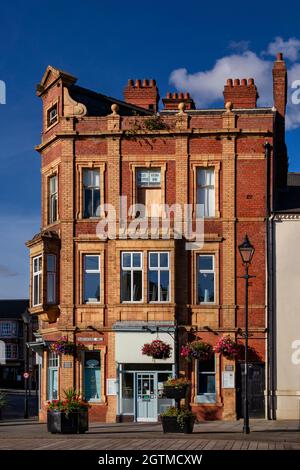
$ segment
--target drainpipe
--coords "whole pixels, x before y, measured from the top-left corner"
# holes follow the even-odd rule
[[[275,368],[274,345],[274,312],[273,285],[274,279],[273,252],[274,248],[273,237],[273,185],[274,180],[271,165],[271,146],[267,141],[264,145],[267,168],[267,206],[266,229],[267,244],[266,245],[267,271],[267,362],[267,416],[270,421],[276,419],[275,404]]]

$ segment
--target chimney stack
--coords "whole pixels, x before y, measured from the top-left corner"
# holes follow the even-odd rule
[[[155,112],[158,112],[159,93],[158,89],[156,85],[156,81],[152,79],[150,80],[145,79],[143,80],[138,79],[134,82],[131,78],[124,90],[124,98],[126,102]]]
[[[259,97],[255,83],[253,78],[245,79],[244,77],[242,80],[236,79],[227,79],[227,82],[224,88],[224,105],[225,104],[230,101],[235,109],[247,109],[256,108],[257,97]]]
[[[164,105],[164,109],[167,110],[177,110],[178,112],[178,107],[179,103],[184,103],[185,105],[185,109],[188,110],[195,109],[195,104],[193,100],[188,92],[184,93],[181,92],[179,93],[174,92],[173,94],[169,92],[168,92],[165,98],[162,99]]]
[[[281,117],[284,117],[285,115],[287,100],[287,73],[285,61],[283,59],[283,54],[278,52],[276,60],[273,67],[273,91],[274,105]]]

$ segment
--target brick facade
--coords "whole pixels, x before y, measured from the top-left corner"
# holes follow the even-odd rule
[[[31,259],[38,254],[55,253],[59,259],[57,305],[48,305],[46,299],[46,273],[43,267],[43,292],[41,305],[31,307],[31,312],[39,315],[41,332],[46,342],[66,335],[70,340],[91,335],[102,340],[87,343],[87,349],[101,351],[101,400],[91,406],[90,419],[112,422],[117,420],[117,396],[107,394],[107,379],[116,378],[115,339],[114,325],[118,322],[172,322],[175,317],[186,332],[182,333],[181,342],[188,338],[200,338],[214,345],[219,337],[226,333],[236,338],[240,328],[244,327],[244,292],[243,269],[237,247],[247,233],[256,250],[250,272],[257,277],[251,279],[249,305],[250,344],[264,364],[266,345],[266,220],[268,216],[268,198],[275,194],[275,182],[269,167],[286,169],[286,155],[282,144],[277,143],[283,132],[285,75],[283,57],[279,57],[274,66],[274,102],[277,110],[256,107],[257,91],[253,81],[228,81],[224,90],[226,108],[215,110],[195,110],[190,95],[167,95],[159,120],[165,124],[159,129],[147,129],[146,122],[158,106],[159,94],[155,81],[130,81],[125,89],[125,101],[121,102],[77,87],[75,78],[52,67],[48,68],[37,90],[43,101],[43,126],[42,141],[36,150],[41,154],[42,176],[42,232],[28,243]],[[116,206],[119,218],[118,195],[127,196],[129,205],[135,200],[135,167],[161,167],[163,199],[168,204],[195,204],[196,168],[201,167],[215,167],[215,217],[204,220],[205,240],[202,251],[186,251],[184,240],[175,240],[172,234],[170,240],[99,240],[96,234],[97,220],[82,218],[82,168],[100,168],[101,201]],[[171,263],[171,287],[170,302],[165,304],[147,304],[147,270],[144,271],[144,301],[137,304],[120,303],[120,254],[122,250],[142,251],[146,267],[148,250],[169,251]],[[223,389],[221,378],[227,364],[236,369],[237,363],[218,356],[216,360],[216,403],[200,404],[196,401],[197,377],[194,365],[181,362],[180,371],[192,379],[191,405],[199,419],[232,419],[237,416],[236,389]],[[84,304],[82,298],[82,260],[85,253],[101,255],[101,298],[98,304]],[[198,304],[196,294],[197,276],[196,271],[197,255],[201,252],[215,255],[215,303]],[[59,395],[67,387],[76,386],[82,394],[82,359],[63,356],[59,370]],[[58,175],[58,221],[48,226],[48,190],[49,176]],[[44,351],[41,419],[45,419],[47,351]],[[53,126],[47,127],[47,112],[56,102],[58,107],[58,120]],[[273,150],[268,162],[265,152],[264,143],[269,141]],[[72,367],[64,368],[63,362],[70,362]]]

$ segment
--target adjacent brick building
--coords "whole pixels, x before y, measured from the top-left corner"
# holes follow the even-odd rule
[[[285,186],[287,159],[284,141],[284,122],[287,82],[285,64],[280,53],[273,68],[274,108],[259,108],[256,104],[258,92],[253,79],[228,80],[224,89],[224,109],[197,109],[189,94],[167,93],[158,117],[159,93],[155,80],[129,80],[122,101],[79,87],[74,77],[49,65],[37,90],[43,104],[42,140],[36,150],[41,154],[42,180],[42,230],[29,242],[31,274],[31,313],[38,314],[44,345],[40,352],[42,363],[40,418],[45,420],[45,404],[48,399],[59,397],[67,387],[74,386],[92,403],[90,419],[111,422],[118,420],[155,421],[160,412],[172,402],[162,397],[162,382],[174,372],[174,354],[167,360],[153,360],[141,354],[141,345],[158,337],[173,346],[174,318],[178,321],[181,344],[198,338],[213,345],[224,333],[239,339],[244,325],[244,293],[243,268],[237,247],[247,233],[255,248],[251,271],[249,318],[250,329],[252,401],[250,407],[254,416],[265,416],[264,394],[268,395],[268,381],[265,381],[268,319],[266,275],[267,219],[278,191]],[[152,204],[191,204],[195,226],[196,218],[195,204],[201,202],[204,219],[204,244],[202,248],[186,249],[186,240],[174,237],[174,218],[171,214],[170,237],[162,237],[161,225],[168,215],[159,207],[153,215],[160,221],[156,239],[148,237],[129,239],[119,233],[115,239],[100,239],[96,233],[97,224],[106,216],[104,202],[115,207],[118,228],[120,215],[119,195],[126,196],[128,205],[144,202],[148,215]],[[191,404],[199,419],[232,419],[240,416],[242,362],[216,356],[208,364],[180,362],[180,372],[192,379]],[[63,336],[86,347],[73,355],[56,357],[49,351],[48,344]],[[226,383],[224,372],[234,373],[235,383]],[[134,214],[128,213],[125,221],[132,222]]]
[[[35,359],[33,354],[26,348],[26,342],[32,341],[34,333],[38,327],[36,317],[31,317],[28,315],[29,299],[9,299],[7,300],[0,300],[0,388],[11,389],[24,387],[24,381],[23,374],[25,371],[26,363],[25,359],[28,352],[28,361],[27,368],[30,373],[29,384],[31,387],[36,386],[37,379],[36,374]],[[31,320],[28,326],[24,325],[23,315],[27,315]]]

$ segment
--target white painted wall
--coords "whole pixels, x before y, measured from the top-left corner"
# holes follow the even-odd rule
[[[276,249],[275,266],[276,323],[277,355],[277,419],[299,419],[300,415],[300,215],[290,219],[275,220],[275,245]]]
[[[149,332],[116,332],[115,338],[116,344],[115,342],[116,351],[115,355],[117,363],[148,363],[155,364],[153,363],[167,364],[174,363],[174,342],[171,336],[167,333],[159,333],[158,338],[156,334],[152,334]],[[172,346],[171,355],[169,359],[163,359],[161,360],[157,359],[153,360],[152,358],[142,354],[142,348],[145,343],[149,343],[157,339],[158,339]]]

